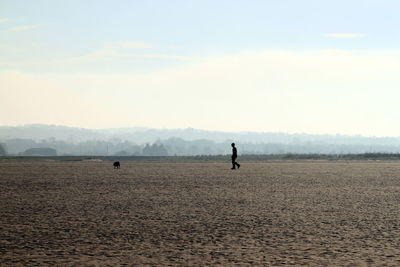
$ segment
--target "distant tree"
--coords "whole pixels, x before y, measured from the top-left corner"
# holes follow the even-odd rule
[[[5,148],[6,146],[7,148],[7,153],[10,154],[17,154],[22,152],[31,147],[38,147],[35,141],[31,139],[27,139],[15,138],[13,139],[9,139],[4,141]]]
[[[168,151],[166,149],[163,144],[159,144],[156,148],[157,154],[160,156],[168,156]]]
[[[164,146],[162,145],[164,144],[151,144],[153,145],[146,144],[142,151],[142,154],[145,156],[168,156],[168,152]]]
[[[151,146],[147,143],[144,148],[143,147],[142,154],[145,156],[150,156],[151,152]]]
[[[0,156],[6,156],[6,151],[3,145],[1,143],[0,145]]]
[[[57,155],[57,151],[55,149],[49,148],[31,148],[24,151],[23,156],[55,156]]]

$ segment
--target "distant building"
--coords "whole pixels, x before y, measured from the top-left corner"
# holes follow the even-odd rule
[[[49,148],[29,148],[23,152],[23,156],[57,156],[57,152],[55,149]]]

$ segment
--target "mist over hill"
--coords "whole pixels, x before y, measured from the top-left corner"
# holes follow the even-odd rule
[[[373,137],[338,135],[329,135],[274,133],[240,132],[231,132],[211,131],[188,128],[184,129],[156,129],[141,127],[113,128],[109,129],[88,129],[62,126],[35,124],[36,125],[12,126],[0,126],[0,142],[9,155],[23,155],[24,151],[33,148],[51,148],[56,150],[58,155],[188,155],[207,155],[226,154],[230,153],[230,143],[235,141],[241,154],[272,154],[295,153],[316,153],[333,154],[379,152],[400,153],[400,137]]]

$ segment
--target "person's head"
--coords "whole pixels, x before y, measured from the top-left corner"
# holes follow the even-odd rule
[[[231,146],[234,147],[235,147],[235,143],[232,143]]]

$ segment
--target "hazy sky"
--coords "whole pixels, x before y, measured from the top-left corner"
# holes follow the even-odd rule
[[[331,0],[219,0],[143,1],[58,0],[0,0],[0,125],[15,125],[41,123],[96,128],[143,126],[166,128],[184,128],[188,127],[217,130],[359,134],[385,136],[400,136],[400,34],[400,2],[396,0]]]

